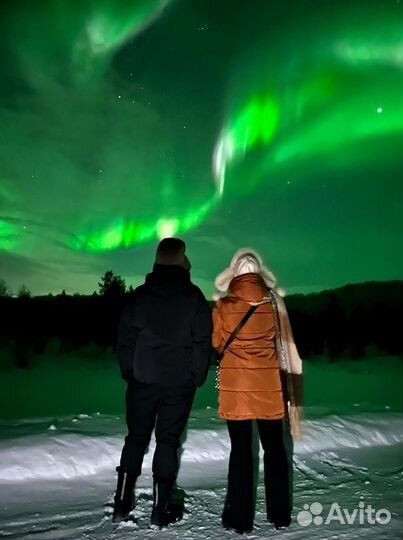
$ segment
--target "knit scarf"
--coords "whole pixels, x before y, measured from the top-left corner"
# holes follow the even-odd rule
[[[295,344],[289,319],[286,307],[282,298],[271,289],[269,289],[269,298],[272,303],[275,323],[276,345],[277,353],[281,370],[285,376],[286,388],[286,401],[288,406],[287,410],[291,433],[294,439],[299,439],[301,436],[301,430],[300,419],[302,411],[303,386],[302,375],[302,361],[299,355]]]

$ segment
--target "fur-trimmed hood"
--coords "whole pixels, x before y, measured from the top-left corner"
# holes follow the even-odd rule
[[[268,288],[275,289],[278,294],[284,297],[284,292],[276,288],[277,280],[273,273],[263,264],[263,259],[257,251],[251,248],[240,248],[234,255],[231,261],[230,266],[218,275],[215,280],[215,286],[218,292],[222,294],[227,293],[230,284],[233,278],[247,271],[258,274],[261,276]]]

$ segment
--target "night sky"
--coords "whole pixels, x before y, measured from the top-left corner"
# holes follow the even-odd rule
[[[112,269],[133,285],[139,284],[152,265],[156,242],[164,236],[179,235],[187,241],[193,279],[210,296],[213,279],[228,263],[235,249],[248,245],[259,250],[288,293],[316,291],[354,282],[403,278],[403,0],[92,0],[2,0],[0,7],[0,275],[15,292],[23,282],[35,294],[59,291],[92,293],[105,270]]]

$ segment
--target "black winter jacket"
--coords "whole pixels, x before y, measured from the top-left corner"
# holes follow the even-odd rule
[[[189,272],[181,267],[155,264],[152,272],[146,276],[145,283],[136,289],[123,310],[119,327],[117,348],[122,377],[128,382],[133,377],[144,383],[181,384],[192,380],[198,387],[203,384],[207,376],[211,353],[212,318],[210,308],[201,290],[191,282]]]

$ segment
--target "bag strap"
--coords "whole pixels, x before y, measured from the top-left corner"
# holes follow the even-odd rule
[[[231,334],[228,339],[223,348],[221,356],[222,355],[223,355],[225,351],[230,345],[234,340],[239,332],[244,326],[251,316],[255,311],[260,304],[252,306],[251,306],[247,312],[243,317]]]

